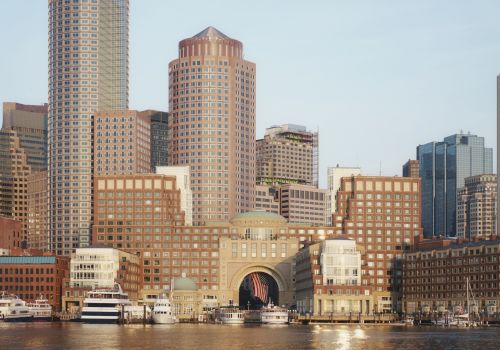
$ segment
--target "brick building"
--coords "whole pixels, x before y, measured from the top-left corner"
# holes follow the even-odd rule
[[[422,236],[421,213],[421,186],[419,178],[410,178],[375,176],[355,176],[342,178],[341,187],[337,194],[337,211],[332,218],[332,225],[343,233],[347,237],[355,240],[365,251],[362,268],[362,285],[373,287],[374,301],[379,311],[386,311],[397,310],[401,308],[401,264],[400,260],[404,251],[409,250],[413,244],[415,237]]]
[[[0,216],[0,249],[4,249],[9,250],[15,248],[21,248],[23,239],[23,235],[22,224],[21,222],[8,217]]]
[[[412,252],[405,252],[403,262],[403,310],[408,313],[423,312],[458,312],[467,310],[466,299],[468,280],[471,297],[470,311],[493,313],[500,312],[500,236],[491,236],[489,240],[482,240],[470,241],[443,239],[421,241]]]
[[[33,302],[42,295],[46,298],[56,311],[61,310],[62,287],[63,279],[68,275],[69,269],[69,258],[50,255],[35,255],[31,256],[23,255],[22,256],[0,256],[0,290],[16,295],[20,298],[27,302]],[[23,254],[30,253],[27,251],[23,251]]]
[[[122,111],[100,112],[96,113],[94,117],[94,175],[101,175],[147,173],[151,172],[150,135],[150,127],[151,121],[149,115],[139,112],[131,110],[126,110]]]

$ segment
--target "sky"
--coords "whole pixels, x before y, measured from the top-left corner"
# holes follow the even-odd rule
[[[229,36],[243,42],[245,58],[257,64],[257,137],[262,137],[266,126],[287,123],[301,124],[320,133],[320,185],[326,186],[327,166],[360,166],[364,174],[401,175],[401,166],[410,158],[414,159],[416,146],[462,131],[484,136],[488,147],[496,148],[496,77],[500,72],[500,0],[426,0],[412,1],[390,0],[298,0],[258,0],[246,1],[224,0],[198,1],[130,0],[130,26],[129,109],[168,109],[168,63],[177,56],[178,42],[212,25]],[[0,1],[0,38],[2,46],[0,57],[0,102],[9,101],[31,104],[47,102],[47,0]]]

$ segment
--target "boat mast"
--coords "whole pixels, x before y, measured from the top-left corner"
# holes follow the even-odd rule
[[[467,317],[468,323],[470,320],[470,309],[469,292],[469,279],[467,276],[466,280],[467,286],[466,284],[467,292]]]

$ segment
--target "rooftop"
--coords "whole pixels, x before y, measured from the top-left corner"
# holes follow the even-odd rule
[[[227,39],[231,39],[217,29],[211,26],[210,26],[205,29],[192,37],[195,38],[212,38]]]

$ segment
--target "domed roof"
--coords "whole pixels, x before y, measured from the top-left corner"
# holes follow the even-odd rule
[[[175,277],[173,281],[173,290],[176,291],[197,291],[198,289],[195,282],[192,280],[188,278],[184,277]]]
[[[230,220],[232,224],[239,222],[244,222],[247,224],[253,224],[257,225],[264,222],[268,223],[270,222],[277,225],[282,225],[287,223],[286,219],[282,216],[271,212],[261,211],[248,211],[250,212],[238,213]]]

